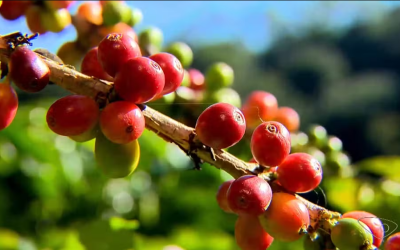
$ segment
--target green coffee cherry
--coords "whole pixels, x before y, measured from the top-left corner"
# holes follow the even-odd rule
[[[324,153],[322,151],[315,147],[308,147],[305,151],[305,153],[307,153],[311,155],[316,159],[317,159],[322,166],[325,166],[326,162],[326,158]]]
[[[323,149],[323,151],[327,152],[336,151],[341,151],[343,145],[341,140],[337,137],[333,136],[329,136],[329,137],[325,146]]]
[[[190,78],[189,74],[187,70],[184,70],[184,76],[182,82],[180,86],[189,87],[190,85]]]
[[[239,108],[241,107],[241,99],[239,94],[234,89],[230,88],[223,88],[211,93],[211,95],[207,98],[207,102],[216,103],[222,102],[227,103]]]
[[[126,4],[126,3],[119,1],[106,1],[104,4],[102,13],[103,19],[103,25],[108,26],[112,26],[120,22],[123,22],[128,23],[128,22],[131,18],[131,8],[129,8]]]
[[[205,76],[205,80],[207,85],[207,91],[211,92],[220,89],[220,88],[229,87],[233,84],[234,78],[234,72],[232,68],[227,64],[223,62],[219,62],[211,65],[208,69]]]
[[[129,20],[127,22],[128,25],[132,27],[136,26],[137,25],[142,22],[143,18],[143,14],[141,10],[137,8],[133,8],[129,11],[131,12]]]
[[[310,127],[307,134],[308,134],[309,140],[311,144],[319,148],[322,148],[326,143],[328,139],[328,134],[326,130],[323,126],[319,125],[314,125]]]
[[[341,250],[351,250],[360,249],[361,247],[370,245],[373,241],[373,236],[371,230],[362,222],[355,219],[349,218],[343,218],[336,223],[331,230],[331,239],[335,246]]]
[[[193,53],[191,49],[186,43],[180,42],[175,42],[171,44],[165,49],[165,51],[174,55],[181,63],[184,68],[186,68],[190,66],[192,64],[193,60]]]
[[[159,28],[155,27],[150,27],[140,32],[139,37],[139,45],[143,52],[150,52],[148,53],[143,53],[144,55],[149,54],[154,54],[160,52],[163,41],[163,34],[161,30]]]
[[[336,171],[341,171],[339,170],[349,166],[351,162],[350,159],[347,154],[344,153],[340,151],[338,152],[328,152],[326,155],[326,165],[330,168]]]
[[[297,152],[303,152],[307,145],[309,140],[308,135],[303,132],[295,132],[291,133],[291,151],[292,153]]]

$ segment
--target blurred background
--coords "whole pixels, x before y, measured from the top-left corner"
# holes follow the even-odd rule
[[[174,2],[128,1],[127,5],[140,9],[143,14],[143,21],[133,28],[138,34],[147,27],[153,26],[162,29],[165,45],[179,40],[186,43],[193,49],[194,61],[190,67],[204,72],[210,64],[220,61],[225,62],[235,70],[235,80],[232,88],[238,92],[242,101],[255,89],[274,93],[280,106],[290,106],[298,112],[301,118],[300,131],[309,136],[311,127],[317,124],[324,127],[329,135],[339,137],[343,144],[342,154],[334,160],[335,171],[327,171],[321,186],[326,196],[326,201],[320,191],[305,195],[312,201],[336,211],[364,210],[375,214],[386,223],[388,237],[400,222],[400,101],[400,2],[393,1],[337,2],[285,2],[240,2],[196,1]],[[234,231],[236,216],[224,213],[217,205],[215,198],[219,185],[232,177],[206,164],[201,171],[194,171],[192,162],[178,147],[167,143],[147,130],[140,139],[141,156],[138,168],[131,176],[121,179],[107,179],[96,167],[93,154],[94,140],[84,143],[77,143],[66,137],[57,136],[48,129],[45,119],[47,109],[53,102],[68,93],[55,86],[51,86],[40,93],[30,94],[18,92],[20,104],[16,118],[8,128],[0,132],[0,249],[40,250],[108,250],[143,250],[236,250]],[[33,48],[45,48],[54,53],[66,42],[76,39],[78,33],[71,24],[60,33],[46,33],[33,41]],[[11,21],[0,18],[0,35],[16,31],[30,33],[24,17]],[[229,150],[245,161],[252,157],[246,140]],[[273,242],[272,250],[303,249],[302,239],[292,243]],[[179,108],[179,104],[165,104],[169,116]],[[69,9],[73,15],[82,2],[76,2]]]

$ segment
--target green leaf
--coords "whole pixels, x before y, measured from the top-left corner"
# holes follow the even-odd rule
[[[376,156],[378,157],[369,158],[359,162],[355,164],[357,169],[361,172],[366,172],[375,174],[380,175],[384,177],[393,181],[400,182],[400,157],[398,156]]]

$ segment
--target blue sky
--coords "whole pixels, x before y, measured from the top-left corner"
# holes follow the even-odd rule
[[[293,32],[301,33],[305,26],[311,23],[325,25],[337,29],[345,27],[355,20],[377,18],[385,13],[385,10],[400,6],[400,1],[340,1],[334,2],[312,1],[128,1],[129,5],[141,9],[144,16],[143,22],[134,29],[138,32],[149,26],[157,26],[164,32],[165,43],[180,40],[188,41],[197,44],[211,43],[225,41],[241,41],[250,49],[254,51],[260,51],[268,47],[278,28],[282,27]],[[71,26],[59,34],[49,33],[38,38],[34,44],[44,47],[55,53],[64,41],[74,40],[76,36],[75,29]],[[28,33],[24,17],[12,22],[0,18],[0,33],[3,34],[19,30]],[[71,8],[71,13],[75,12],[81,2],[77,2]]]

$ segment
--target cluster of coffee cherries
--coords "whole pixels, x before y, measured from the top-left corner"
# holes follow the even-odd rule
[[[35,33],[43,34],[49,32],[59,33],[72,23],[71,16],[68,9],[75,1],[4,1],[0,8],[0,15],[4,18],[8,20],[15,20],[25,15],[27,25],[30,30]]]

